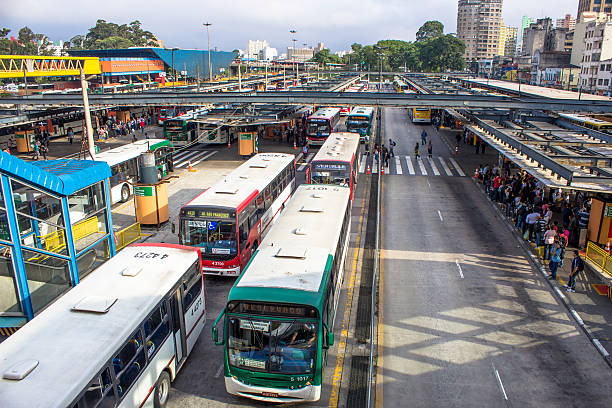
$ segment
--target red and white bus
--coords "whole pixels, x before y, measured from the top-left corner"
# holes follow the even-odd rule
[[[203,274],[239,276],[249,261],[268,229],[284,207],[287,200],[291,197],[296,185],[295,177],[296,173],[294,155],[279,153],[263,153],[256,155],[237,168],[222,180],[218,182],[181,208],[179,223],[179,242],[184,245],[198,247],[201,253]]]
[[[318,109],[315,113],[308,117],[306,121],[306,135],[308,146],[322,145],[330,134],[334,131],[334,128],[340,117],[340,108],[330,107]]]
[[[356,133],[340,132],[342,133],[332,133],[311,161],[306,176],[307,182],[311,184],[330,184],[350,187],[352,199],[357,180],[360,161],[360,134]]]

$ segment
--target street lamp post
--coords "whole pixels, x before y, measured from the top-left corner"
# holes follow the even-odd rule
[[[294,62],[293,67],[295,73],[296,71],[295,55],[296,49],[296,41],[298,41],[294,38],[292,38],[293,44],[292,61]],[[296,30],[292,29],[291,31],[290,29],[290,32],[294,37],[297,32]],[[296,77],[297,79],[297,74]]]
[[[202,24],[207,28],[207,32],[208,52],[208,62],[209,78],[209,82],[213,83],[212,82],[212,76],[211,59],[210,40],[210,36],[209,27],[213,24],[211,23],[207,22]]]
[[[174,52],[179,49],[177,48],[176,47],[171,49],[172,70],[173,72],[173,88],[175,87],[176,77],[176,72],[174,68]]]

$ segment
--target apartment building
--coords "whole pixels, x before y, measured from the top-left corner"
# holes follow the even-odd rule
[[[475,60],[479,61],[490,60],[499,53],[500,41],[501,17],[503,0],[458,0],[457,27],[457,38],[464,42],[466,46],[464,57],[467,61]]]

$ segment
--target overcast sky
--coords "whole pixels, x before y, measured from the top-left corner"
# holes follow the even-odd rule
[[[46,0],[0,0],[0,27],[10,28],[15,36],[20,28],[26,25],[37,33],[45,33],[52,40],[66,40],[78,34],[86,34],[99,18],[121,24],[137,19],[141,21],[144,29],[151,31],[164,41],[164,46],[206,49],[206,32],[201,23],[211,21],[211,46],[230,51],[236,48],[244,49],[248,39],[266,40],[281,53],[291,42],[290,28],[296,30],[297,45],[316,45],[320,40],[333,51],[348,49],[352,43],[370,44],[382,39],[399,39],[413,41],[417,30],[426,20],[440,20],[445,26],[445,32],[455,32],[456,24],[457,0],[258,0],[184,0],[180,2],[145,0],[106,0],[102,1]],[[506,0],[503,9],[504,23],[509,26],[518,26],[522,16],[561,18],[567,13],[576,15],[578,0]]]

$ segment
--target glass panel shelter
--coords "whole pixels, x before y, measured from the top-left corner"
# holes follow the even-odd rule
[[[75,285],[90,272],[115,253],[110,204],[109,187],[110,168],[105,162],[63,159],[34,162],[27,162],[0,151],[0,328],[15,328],[24,324],[58,297]]]

